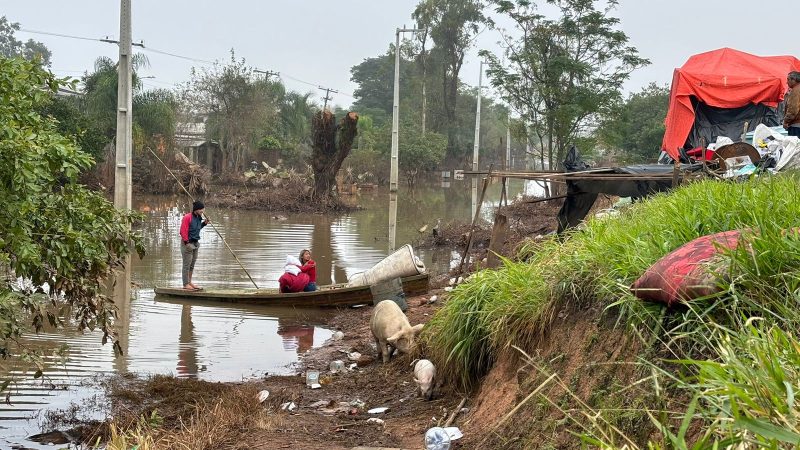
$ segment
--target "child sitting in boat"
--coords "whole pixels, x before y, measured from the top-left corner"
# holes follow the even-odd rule
[[[306,292],[317,291],[316,278],[316,264],[313,260],[310,250],[306,249],[303,249],[300,254],[299,258],[301,265],[300,269],[302,273],[308,274],[309,278],[309,283],[305,286],[304,291]]]
[[[280,293],[287,293],[302,292],[306,287],[309,284],[310,278],[308,274],[301,271],[301,264],[298,258],[287,254],[287,257],[284,274],[279,279]]]

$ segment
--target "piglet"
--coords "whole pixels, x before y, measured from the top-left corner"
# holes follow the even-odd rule
[[[431,400],[433,396],[436,373],[436,369],[433,363],[426,359],[416,361],[416,364],[411,363],[414,367],[414,381],[418,386],[420,395],[426,399]]]
[[[422,329],[424,325],[420,324],[411,327],[406,316],[395,302],[391,300],[385,300],[378,303],[374,309],[370,324],[370,328],[375,339],[379,354],[382,358],[384,363],[388,362],[395,349],[407,354],[413,349],[415,337]]]

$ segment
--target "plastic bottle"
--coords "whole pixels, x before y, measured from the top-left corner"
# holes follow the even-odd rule
[[[451,441],[447,432],[442,427],[432,427],[425,434],[425,450],[449,450],[451,446]]]

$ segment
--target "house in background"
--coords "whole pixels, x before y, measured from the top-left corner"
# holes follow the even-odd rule
[[[219,174],[222,170],[222,152],[219,143],[206,138],[204,122],[180,122],[176,124],[175,139],[175,144],[178,150],[182,152],[192,161],[208,168],[212,174]]]

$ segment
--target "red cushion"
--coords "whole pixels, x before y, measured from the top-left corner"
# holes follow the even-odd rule
[[[734,230],[703,236],[689,242],[663,257],[649,268],[633,285],[631,289],[635,296],[641,299],[663,303],[670,306],[680,301],[690,300],[719,292],[717,273],[723,272],[728,266],[720,260],[720,253],[726,249],[734,249],[739,245],[740,231]]]

